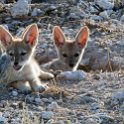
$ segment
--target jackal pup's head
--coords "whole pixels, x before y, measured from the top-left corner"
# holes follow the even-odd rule
[[[61,30],[59,26],[55,26],[53,29],[53,33],[54,41],[58,51],[58,54],[61,60],[63,61],[71,68],[75,67],[77,65],[78,67],[79,62],[80,62],[83,55],[83,53],[87,43],[89,35],[89,31],[88,27],[84,26],[86,27],[81,28],[79,32],[77,34],[74,40],[68,40],[66,39],[64,34],[62,30]]]
[[[2,44],[5,48],[7,55],[10,57],[11,63],[14,69],[18,71],[22,69],[26,63],[27,64],[29,62],[32,55],[34,51],[34,49],[37,43],[37,39],[39,34],[37,25],[35,24],[31,24],[33,25],[29,25],[24,31],[20,37],[20,38],[13,37],[9,31],[7,30],[2,26],[0,26],[0,40]]]

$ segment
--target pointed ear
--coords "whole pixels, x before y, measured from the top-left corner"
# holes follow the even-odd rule
[[[39,35],[39,33],[38,29],[37,24],[31,24],[33,25],[29,25],[22,34],[23,40],[26,44],[28,44],[32,47],[36,45],[37,43],[37,39]]]
[[[7,29],[5,29],[1,24],[0,26],[0,40],[2,44],[5,48],[11,44],[12,42],[12,36]]]
[[[78,43],[82,48],[85,47],[86,44],[88,40],[89,34],[89,30],[87,26],[86,26],[82,28],[81,28],[79,32],[77,33],[76,40]]]
[[[63,45],[65,41],[65,37],[63,33],[63,32],[59,26],[54,26],[53,31],[53,35],[54,41],[57,46]]]

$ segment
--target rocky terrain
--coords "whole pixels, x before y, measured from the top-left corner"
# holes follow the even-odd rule
[[[19,36],[26,26],[32,23],[37,23],[40,30],[39,43],[36,50],[35,55],[36,58],[41,65],[57,57],[56,50],[53,44],[53,40],[52,33],[53,26],[57,25],[61,26],[66,35],[70,38],[74,38],[79,29],[86,24],[90,30],[90,36],[87,47],[85,51],[84,56],[81,62],[79,67],[80,71],[74,72],[63,72],[60,76],[60,80],[54,79],[48,82],[51,88],[47,91],[42,93],[35,93],[25,94],[11,87],[0,87],[0,123],[3,124],[124,124],[124,1],[122,0],[62,0],[64,1],[58,0],[20,0],[17,2],[13,0],[1,0],[0,7],[0,24],[4,25],[4,26],[14,34]],[[4,76],[4,72],[7,70],[7,66],[10,64],[5,55],[1,55],[1,50],[0,52],[0,76]]]

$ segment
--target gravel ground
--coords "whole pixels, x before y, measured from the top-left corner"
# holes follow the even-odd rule
[[[35,55],[36,58],[41,65],[57,57],[56,51],[53,43],[52,30],[53,26],[57,25],[61,26],[66,36],[74,39],[75,35],[82,26],[87,25],[90,30],[90,36],[87,48],[81,63],[79,67],[80,70],[84,70],[86,71],[83,78],[80,80],[65,80],[59,81],[56,79],[49,81],[50,88],[51,89],[43,93],[33,93],[25,94],[11,87],[2,87],[0,94],[0,123],[5,124],[123,124],[124,122],[124,42],[124,17],[123,0],[114,2],[106,0],[93,1],[89,0],[82,1],[84,0],[75,1],[77,0],[67,0],[62,2],[58,0],[54,1],[43,1],[40,4],[39,1],[32,1],[32,5],[25,0],[21,0],[17,3],[11,3],[7,4],[3,3],[0,4],[0,23],[10,30],[14,34],[19,35],[24,29],[28,25],[32,23],[37,23],[40,30],[39,43],[36,50]],[[0,76],[4,76],[4,70],[9,64],[5,56],[0,59]],[[25,7],[22,12],[21,12],[17,4],[21,5],[20,7]]]

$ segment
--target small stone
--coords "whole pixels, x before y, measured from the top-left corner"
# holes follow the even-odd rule
[[[112,99],[113,101],[122,102],[124,101],[124,90],[120,91],[119,91],[113,94]]]
[[[80,81],[86,78],[87,73],[83,71],[77,70],[79,71],[69,71],[61,72],[58,76],[57,74],[57,79],[61,81]]]
[[[14,90],[13,89],[12,94],[14,97],[18,96],[18,92]]]
[[[81,18],[74,13],[70,13],[69,18],[70,19],[79,19]]]
[[[106,124],[113,123],[114,122],[114,118],[110,116],[105,113],[99,113],[91,115],[91,118],[99,120],[100,123],[102,124]]]
[[[59,107],[57,103],[58,102],[52,102],[52,103],[48,105],[47,109],[50,111],[57,109]]]
[[[37,16],[38,14],[37,8],[34,8],[31,15],[33,16]]]
[[[92,118],[89,118],[84,122],[87,124],[101,124],[99,123],[94,119]]]
[[[81,104],[85,104],[90,103],[97,102],[97,98],[96,100],[93,96],[87,95],[82,95],[84,94],[80,95],[79,96],[79,101]]]
[[[21,16],[25,16],[28,15],[30,7],[27,0],[18,0],[18,2],[14,4],[14,5],[11,10],[11,13],[13,17]]]
[[[104,11],[99,14],[102,18],[107,19],[109,18],[107,11]]]
[[[13,102],[11,106],[15,109],[18,107],[18,103],[16,102],[14,102],[14,104]]]
[[[7,118],[10,117],[10,114],[7,110],[3,115],[3,117]]]
[[[33,102],[35,98],[30,96],[28,96],[27,99],[29,102]]]
[[[34,99],[36,103],[40,103],[41,101],[41,99],[39,97]]]
[[[43,111],[41,114],[41,116],[43,119],[47,119],[48,120],[52,118],[53,116],[54,115],[52,111]]]
[[[124,15],[122,15],[120,19],[120,21],[124,23]]]
[[[91,15],[91,19],[96,21],[100,21],[104,19],[100,16],[96,15]]]
[[[42,98],[42,101],[45,102],[49,102],[49,99],[45,98]]]
[[[98,0],[96,1],[97,5],[98,5],[105,10],[109,10],[113,8],[114,7],[114,3],[109,2],[109,0]]]
[[[6,118],[1,116],[0,119],[0,123],[6,123],[7,121],[7,119]]]

